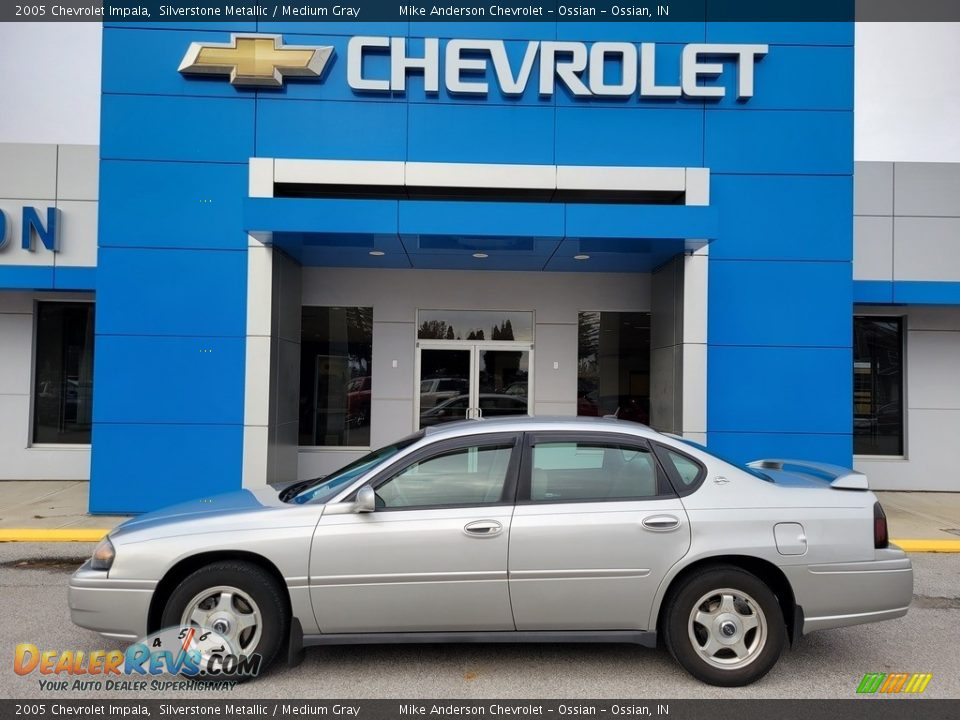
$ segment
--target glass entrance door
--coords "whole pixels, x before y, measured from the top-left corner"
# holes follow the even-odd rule
[[[417,398],[418,427],[422,428],[464,419],[530,414],[531,350],[529,346],[506,346],[502,343],[482,343],[464,344],[450,343],[436,344],[418,343],[419,392]]]
[[[420,379],[419,386],[419,428],[466,418],[467,409],[471,407],[472,348],[421,347],[418,351]]]

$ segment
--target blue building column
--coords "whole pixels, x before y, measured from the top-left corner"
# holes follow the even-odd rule
[[[766,457],[791,457],[851,465],[852,459],[852,177],[846,173],[829,177],[752,173],[714,176],[714,199],[730,214],[742,218],[736,233],[724,234],[711,247],[709,296],[708,415],[708,446],[719,454],[744,461]]]
[[[247,299],[247,236],[242,227],[242,203],[247,194],[247,160],[254,155],[254,99],[239,96],[185,98],[163,88],[175,68],[149,66],[135,88],[128,84],[126,64],[117,56],[128,49],[168,41],[169,32],[109,27],[104,34],[101,169],[94,421],[90,497],[90,512],[140,512],[173,502],[241,487]]]

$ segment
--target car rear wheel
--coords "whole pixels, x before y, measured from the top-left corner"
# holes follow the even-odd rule
[[[170,595],[162,616],[163,627],[176,626],[212,630],[227,641],[229,653],[251,658],[255,653],[262,658],[259,667],[261,671],[265,670],[277,656],[289,632],[289,615],[283,589],[273,576],[257,565],[241,561],[221,561],[202,567],[185,578]],[[207,653],[201,649],[204,667],[208,659]],[[231,673],[222,671],[217,677],[231,677]]]
[[[786,641],[786,630],[781,608],[773,592],[756,576],[739,568],[728,566],[710,569],[686,579],[667,600],[667,613],[663,629],[667,646],[677,661],[695,677],[708,684],[722,686],[744,686],[765,676],[778,660]]]

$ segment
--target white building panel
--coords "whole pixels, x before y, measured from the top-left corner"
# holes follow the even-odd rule
[[[960,307],[892,307],[872,306],[857,308],[857,314],[905,315],[905,413],[904,422],[905,452],[902,458],[855,458],[855,468],[867,474],[873,490],[892,490],[960,491],[960,482],[956,470],[956,444],[960,434],[960,385],[957,381],[957,370],[960,366]]]

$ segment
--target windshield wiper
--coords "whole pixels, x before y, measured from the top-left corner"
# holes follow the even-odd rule
[[[288,501],[312,483],[317,482],[323,478],[313,478],[296,482],[280,492],[279,499],[284,502]]]

